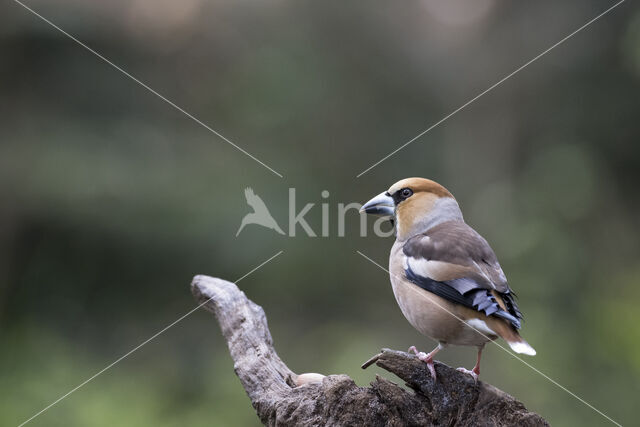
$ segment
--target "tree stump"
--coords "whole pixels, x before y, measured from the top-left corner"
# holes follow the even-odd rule
[[[276,354],[264,310],[252,301],[232,283],[221,279],[199,275],[192,280],[191,289],[197,301],[216,316],[234,363],[234,369],[263,424],[271,426],[426,426],[430,425],[489,426],[547,426],[546,421],[537,414],[527,411],[523,404],[504,392],[481,381],[475,382],[471,377],[436,361],[437,381],[433,380],[425,364],[407,353],[385,349],[364,364],[363,369],[374,363],[402,379],[411,390],[404,389],[391,381],[377,375],[368,387],[359,387],[347,375],[294,374]]]

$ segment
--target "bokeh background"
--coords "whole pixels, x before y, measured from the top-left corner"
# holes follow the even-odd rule
[[[14,3],[3,1],[0,11],[0,425],[19,424],[195,306],[188,284],[195,273],[235,280],[280,250],[285,253],[239,283],[248,296],[265,308],[279,355],[297,372],[347,373],[364,386],[378,373],[395,380],[391,374],[358,366],[382,347],[404,349],[413,344],[427,350],[434,344],[411,329],[396,306],[386,274],[356,254],[357,249],[385,265],[393,238],[359,237],[359,214],[348,213],[346,237],[337,238],[337,203],[364,202],[402,177],[423,176],[440,181],[456,195],[468,221],[491,242],[516,293],[526,318],[523,334],[539,353],[526,360],[622,424],[634,425],[640,386],[640,191],[640,7],[627,2],[362,177],[357,174],[613,4],[601,1],[511,2],[492,0],[394,2],[141,0],[123,1],[31,0],[31,7],[223,134],[285,176],[279,178]],[[32,421],[33,426],[254,426],[259,422],[234,373],[226,347],[212,316],[201,309]],[[555,425],[607,425],[605,419],[494,345],[486,347],[482,378],[510,393]],[[287,188],[296,188],[298,206],[316,203],[306,219],[318,234],[321,228],[320,202],[330,203],[331,237],[283,236],[254,225],[234,237],[243,216],[250,211],[242,190],[251,185],[284,228],[288,222]],[[439,358],[452,366],[473,366],[474,349],[450,348]]]

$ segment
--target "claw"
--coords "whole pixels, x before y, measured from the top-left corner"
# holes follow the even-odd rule
[[[409,353],[413,353],[420,360],[427,363],[429,362],[429,354],[422,352],[417,350],[415,346],[411,346],[408,350]]]
[[[474,379],[474,380],[477,384],[479,373],[480,375],[480,365],[481,355],[483,347],[482,346],[478,348],[477,361],[475,366],[472,370],[468,370],[462,367],[458,368],[457,370],[464,373],[471,375]]]
[[[463,367],[459,367],[458,369],[457,367],[457,371],[467,374],[471,375],[477,384],[479,373],[475,372],[475,367],[474,370],[469,370]]]
[[[426,362],[427,366],[431,374],[433,380],[436,381],[437,377],[434,364],[432,360],[428,362]]]
[[[429,370],[434,381],[435,381],[437,377],[433,361],[433,356],[439,351],[439,347],[430,353],[425,353],[417,350],[415,346],[411,346],[407,351],[416,355],[418,359],[426,363]]]

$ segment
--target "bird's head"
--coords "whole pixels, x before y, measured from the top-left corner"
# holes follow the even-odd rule
[[[462,215],[454,197],[446,188],[432,180],[421,178],[406,178],[395,183],[386,191],[373,198],[363,205],[360,211],[370,214],[393,216],[395,220],[396,236],[400,241],[427,230],[438,223],[450,220],[462,220]]]

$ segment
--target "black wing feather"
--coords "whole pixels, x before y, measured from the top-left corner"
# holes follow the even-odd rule
[[[416,274],[409,266],[405,271],[407,279],[421,288],[433,293],[448,300],[476,310],[482,312],[488,316],[492,315],[503,318],[511,323],[516,329],[520,329],[522,316],[518,309],[512,294],[508,292],[500,294],[509,312],[502,309],[498,303],[494,295],[487,289],[477,287],[477,285],[473,286],[468,290],[461,292],[460,290],[469,288],[466,286],[461,286],[464,280],[473,282],[472,279],[464,278],[441,282]]]

